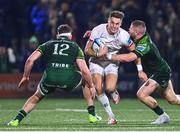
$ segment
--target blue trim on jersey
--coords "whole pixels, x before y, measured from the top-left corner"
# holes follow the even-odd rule
[[[130,37],[127,42],[129,44],[125,47],[131,47],[131,46],[133,43],[132,39]]]

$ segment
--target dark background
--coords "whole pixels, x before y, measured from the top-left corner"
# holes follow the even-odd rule
[[[11,74],[22,73],[25,61],[30,54],[36,49],[38,45],[43,43],[48,40],[56,37],[56,29],[58,25],[68,23],[73,29],[73,39],[78,42],[81,48],[84,49],[87,40],[82,38],[82,37],[86,30],[90,30],[95,26],[101,23],[105,23],[109,12],[114,9],[122,11],[125,13],[125,17],[123,21],[122,27],[127,31],[132,20],[139,19],[146,22],[147,29],[156,45],[160,50],[161,54],[171,67],[173,72],[173,80],[175,80],[174,86],[176,91],[180,92],[179,88],[178,88],[180,80],[179,73],[180,75],[180,1],[178,0],[0,0],[0,73],[6,73]],[[125,63],[120,65],[119,72],[119,79],[118,86],[119,90],[125,94],[129,92],[134,94],[137,90],[139,81],[137,77],[137,72],[134,63]],[[40,59],[34,66],[32,72],[42,74],[44,61]],[[131,83],[135,89],[132,89],[130,85],[126,85]],[[124,84],[123,79],[126,80]]]

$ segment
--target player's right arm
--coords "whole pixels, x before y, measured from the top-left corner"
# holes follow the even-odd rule
[[[96,94],[95,88],[93,84],[93,83],[90,71],[89,70],[84,58],[84,54],[81,48],[79,47],[78,46],[78,51],[76,59],[76,63],[78,66],[82,74],[82,77],[85,82],[85,86],[86,84],[87,86],[90,90],[93,98],[95,98],[95,92]]]
[[[82,74],[82,76],[84,80],[88,87],[89,88],[90,88],[93,99],[95,96],[95,92],[96,92],[94,87],[92,79],[91,74],[89,70],[85,61],[86,60],[80,59],[76,59],[76,62]]]
[[[91,31],[87,31],[84,35],[84,37],[87,36],[89,37],[89,39],[86,44],[85,50],[84,51],[86,55],[93,57],[101,57],[105,55],[107,53],[108,49],[106,45],[105,45],[102,47],[101,45],[98,52],[95,52],[92,48],[93,42],[96,38],[100,38],[100,35],[102,31],[101,30],[101,25],[97,26],[90,32]]]
[[[85,50],[84,51],[86,55],[96,57],[97,55],[93,50],[92,48],[93,40],[91,40],[89,39],[86,44]]]
[[[28,58],[26,61],[24,68],[24,73],[22,78],[18,86],[20,88],[28,84],[29,80],[30,73],[35,61],[39,58],[41,57],[41,52],[37,50],[35,50]]]

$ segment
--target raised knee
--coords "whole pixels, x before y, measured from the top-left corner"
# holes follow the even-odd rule
[[[136,95],[140,100],[144,98],[145,96],[146,95],[142,92],[139,92],[139,90],[136,94]]]

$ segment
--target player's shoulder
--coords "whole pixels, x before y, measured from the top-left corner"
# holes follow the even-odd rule
[[[53,41],[54,40],[49,40],[39,45],[42,47],[43,46],[47,46],[51,44]]]
[[[120,34],[119,32],[120,36],[124,37],[127,36],[129,37],[130,36],[128,32],[129,31],[124,30],[126,29],[120,28],[119,30]]]
[[[93,30],[100,30],[98,31],[105,30],[106,29],[107,23],[102,23],[104,24],[100,24],[94,27]]]

